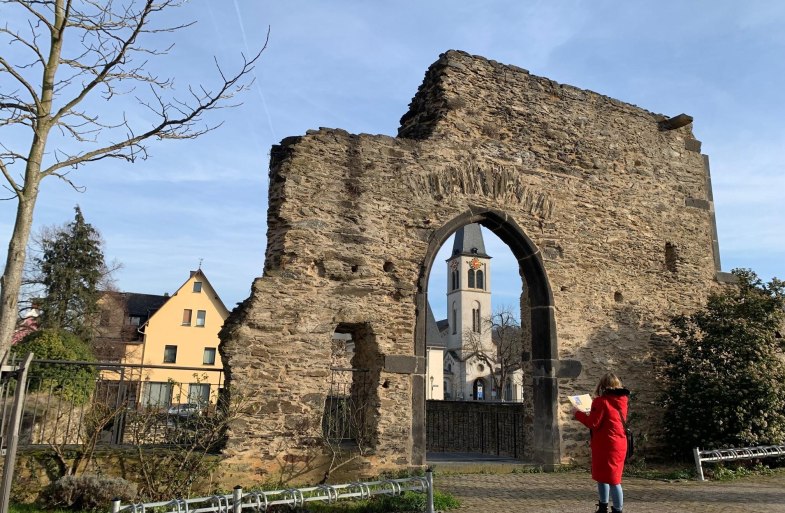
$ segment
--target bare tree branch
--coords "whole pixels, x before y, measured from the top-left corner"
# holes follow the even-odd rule
[[[4,8],[19,7],[23,27],[0,26],[0,43],[17,45],[27,51],[0,56],[0,77],[9,76],[17,90],[4,86],[0,94],[0,128],[19,130],[29,126],[31,135],[29,146],[0,153],[0,171],[8,183],[5,187],[17,202],[17,211],[0,287],[0,353],[9,346],[16,320],[17,304],[32,221],[41,181],[48,176],[56,177],[78,191],[84,190],[71,180],[69,172],[86,163],[113,158],[133,162],[147,157],[146,143],[151,140],[195,138],[220,126],[220,120],[202,121],[210,111],[232,106],[231,98],[248,87],[249,76],[269,41],[269,28],[263,47],[250,59],[244,56],[237,72],[227,75],[216,60],[217,86],[191,85],[182,98],[172,97],[173,80],[150,72],[148,60],[166,55],[174,47],[172,42],[160,44],[147,38],[151,35],[173,33],[191,26],[192,22],[159,25],[162,13],[187,2],[181,0],[0,0]],[[152,112],[155,119],[146,125],[133,124],[119,108],[120,120],[108,118],[92,100],[116,101],[117,95],[134,94],[139,105]],[[47,151],[47,144],[58,142],[54,150]]]
[[[492,379],[498,398],[504,399],[504,389],[507,382],[522,366],[522,344],[520,323],[510,307],[502,306],[489,316],[481,319],[481,326],[479,331],[469,329],[464,333],[461,360],[467,362],[473,359],[484,364],[490,371],[489,377]]]
[[[16,79],[28,92],[36,105],[39,110],[41,107],[41,102],[35,90],[29,82],[19,73],[17,71],[4,57],[0,56],[0,65],[2,65],[3,69]]]

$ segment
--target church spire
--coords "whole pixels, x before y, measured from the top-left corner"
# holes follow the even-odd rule
[[[453,244],[452,257],[459,255],[472,256],[477,256],[486,258],[490,258],[485,251],[483,236],[482,237],[481,228],[479,224],[473,223],[462,227],[456,231]]]

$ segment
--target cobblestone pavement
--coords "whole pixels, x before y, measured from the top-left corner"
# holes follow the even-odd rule
[[[444,475],[435,474],[435,490],[451,493],[461,501],[461,508],[454,510],[459,513],[474,512],[490,513],[535,511],[539,513],[593,513],[596,505],[596,485],[588,473],[576,472],[561,473]],[[758,476],[719,482],[678,481],[672,482],[627,478],[623,481],[625,513],[693,513],[729,513],[744,512],[785,513],[785,473],[769,476]]]

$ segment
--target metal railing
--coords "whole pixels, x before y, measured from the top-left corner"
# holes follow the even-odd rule
[[[472,401],[453,401],[427,400],[426,405],[426,449],[431,452],[459,452],[485,454],[520,458],[524,452],[524,406],[519,403],[499,403]]]
[[[427,495],[425,507],[425,513],[434,513],[432,470],[427,469],[424,476],[365,482],[358,482],[334,485],[321,485],[309,487],[266,491],[244,492],[241,486],[235,487],[232,494],[188,499],[176,499],[168,501],[122,505],[120,500],[113,501],[111,513],[143,513],[154,508],[156,513],[240,513],[244,510],[251,510],[265,513],[270,507],[282,505],[294,508],[317,502],[332,504],[340,500],[367,499],[376,496],[398,496],[407,491],[423,493]]]
[[[329,389],[325,400],[322,421],[322,431],[325,438],[332,442],[339,442],[358,441],[358,438],[362,438],[367,430],[368,411],[372,404],[371,395],[372,384],[369,371],[364,369],[342,368],[331,368],[331,373]]]
[[[708,450],[701,450],[697,447],[693,449],[693,452],[699,481],[705,481],[702,466],[703,462],[714,462],[764,458],[771,457],[785,456],[785,445],[770,445],[768,446],[762,446],[743,448],[732,448]]]
[[[30,363],[26,381],[0,384],[0,447],[6,447],[12,407],[18,396],[22,400],[18,447],[79,445],[96,436],[96,445],[144,445],[177,444],[196,428],[214,415],[223,385],[222,370],[156,365],[137,365],[33,359]],[[153,369],[165,375],[169,370],[197,374],[186,384],[171,380],[152,382],[143,378]],[[11,360],[8,367],[12,367],[16,364]]]

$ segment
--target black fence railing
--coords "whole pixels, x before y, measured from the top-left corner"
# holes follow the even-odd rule
[[[322,429],[324,437],[330,442],[355,442],[366,434],[368,418],[368,410],[371,406],[370,398],[370,376],[368,370],[339,368],[332,368],[329,390],[325,400],[324,411],[322,418]]]
[[[426,449],[431,452],[459,452],[484,454],[519,458],[523,457],[524,439],[524,406],[519,403],[495,403],[460,401],[447,401],[427,400],[426,405]]]
[[[221,370],[182,367],[42,360],[33,359],[24,385],[11,378],[0,384],[0,441],[5,448],[9,427],[9,421],[15,396],[24,391],[18,446],[60,446],[79,445],[93,442],[97,445],[152,445],[185,443],[199,427],[209,422],[216,412],[216,406],[223,392],[223,376]],[[168,372],[181,374],[192,371],[189,382],[181,382],[165,377]],[[152,381],[148,378],[154,370],[157,381]]]

